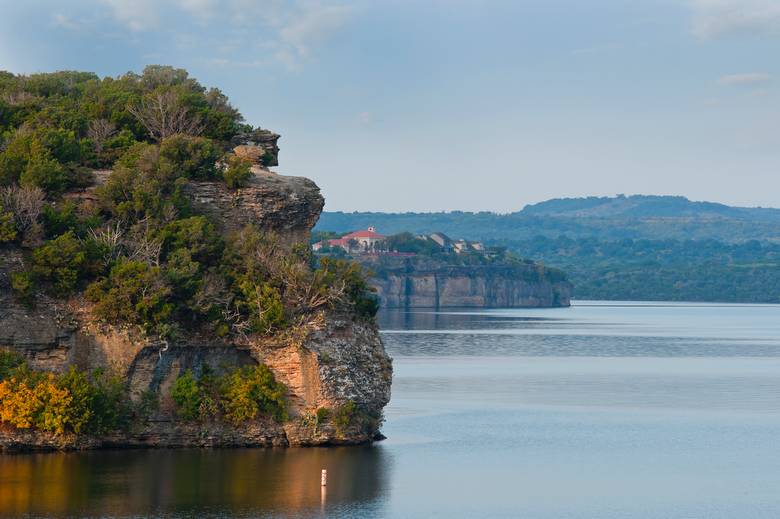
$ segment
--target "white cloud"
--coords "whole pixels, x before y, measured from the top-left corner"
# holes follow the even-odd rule
[[[217,0],[177,0],[177,5],[182,9],[199,19],[205,21],[209,20],[215,16],[219,7]]]
[[[724,75],[718,79],[718,83],[723,85],[738,86],[756,86],[765,84],[771,80],[771,75],[764,73],[744,73],[742,74]]]
[[[203,34],[186,23],[188,19],[201,25],[206,24],[227,31],[240,49],[264,53],[290,69],[297,69],[312,53],[312,49],[341,28],[351,16],[352,9],[347,3],[325,0],[225,0],[221,2],[217,0],[99,0],[110,7],[112,16],[123,25],[133,31],[157,30],[164,26],[178,46],[183,42],[204,42]],[[222,63],[233,62],[232,56],[216,55],[211,61]],[[251,61],[266,64],[268,60],[264,59]],[[60,24],[69,23],[68,19],[62,18]],[[214,45],[209,50],[213,52],[218,46]],[[246,67],[246,59],[240,64]]]
[[[58,27],[70,30],[78,30],[82,28],[82,24],[79,22],[61,13],[55,13],[52,17],[53,24]]]
[[[735,34],[761,35],[772,34],[780,35],[780,1],[776,0],[692,0],[693,14],[693,31],[696,36],[704,39],[708,39]]]
[[[147,41],[155,41],[164,46],[171,46],[179,51],[198,54],[203,61],[215,66],[264,67],[275,64],[296,71],[316,53],[316,49],[343,28],[353,14],[352,0],[85,0],[82,4],[74,3],[50,15],[53,25],[74,31],[95,31],[127,39],[126,29]],[[107,17],[117,23],[108,23]],[[95,5],[104,9],[94,9]],[[117,24],[122,30],[117,32]]]
[[[282,43],[294,50],[299,57],[304,58],[310,54],[310,46],[319,42],[343,26],[350,15],[350,9],[343,5],[328,5],[317,2],[309,2],[300,6],[280,28],[279,33]]]
[[[133,31],[144,31],[156,27],[159,22],[159,3],[154,0],[102,0],[102,2],[111,8],[113,16],[120,22]]]

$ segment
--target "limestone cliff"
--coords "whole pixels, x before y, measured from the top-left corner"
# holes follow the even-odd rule
[[[564,307],[570,305],[572,285],[563,278],[537,264],[507,265],[480,265],[454,266],[424,258],[408,258],[395,260],[387,258],[380,263],[368,261],[366,265],[376,273],[370,282],[376,289],[382,306],[390,308],[495,307]]]
[[[90,305],[80,297],[59,301],[39,293],[34,308],[17,302],[10,289],[10,274],[23,268],[23,249],[10,247],[0,250],[0,347],[23,354],[34,369],[62,372],[70,367],[111,369],[124,377],[131,398],[137,401],[150,392],[159,397],[160,407],[146,422],[133,424],[130,429],[100,437],[60,435],[0,426],[0,448],[7,450],[66,448],[94,448],[104,446],[279,446],[370,442],[378,433],[382,409],[389,402],[392,367],[373,320],[323,310],[304,327],[276,336],[226,340],[193,335],[167,344],[133,326],[112,326],[100,323],[90,314]],[[309,232],[319,216],[324,202],[317,186],[308,179],[282,176],[266,171],[257,171],[246,187],[234,191],[217,182],[192,182],[186,187],[195,209],[208,215],[226,231],[251,223],[266,233],[274,233],[286,245],[308,240]],[[289,420],[279,424],[269,419],[255,419],[238,428],[223,422],[187,423],[177,419],[170,396],[171,383],[186,369],[199,370],[205,365],[218,370],[261,362],[269,366],[278,380],[286,384]],[[353,401],[366,419],[338,428],[331,420],[320,423],[312,419],[318,407],[333,409]],[[70,196],[90,198],[91,189]],[[98,182],[109,173],[97,174]]]

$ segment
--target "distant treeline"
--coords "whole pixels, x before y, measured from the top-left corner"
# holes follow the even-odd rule
[[[780,303],[780,245],[753,241],[737,244],[730,244],[712,240],[635,240],[605,241],[592,238],[573,239],[562,237],[553,239],[538,237],[530,240],[506,241],[501,243],[523,256],[563,269],[573,284],[575,297],[581,299],[694,301]]]

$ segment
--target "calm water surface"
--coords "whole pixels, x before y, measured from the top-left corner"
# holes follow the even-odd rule
[[[0,456],[0,511],[8,515],[118,517],[371,517],[686,518],[780,518],[780,306],[613,303],[580,302],[570,309],[505,310],[392,313],[381,314],[384,341],[396,365],[392,401],[386,410],[385,441],[372,447],[274,450],[175,450]],[[319,487],[319,469],[329,469],[327,493]]]

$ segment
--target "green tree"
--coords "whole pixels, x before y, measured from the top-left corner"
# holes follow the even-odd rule
[[[251,162],[248,160],[234,155],[230,155],[227,160],[227,165],[222,174],[223,179],[228,186],[229,187],[234,189],[244,187],[248,182],[251,177]]]
[[[36,279],[49,283],[56,294],[66,295],[75,290],[79,281],[87,278],[95,270],[94,260],[87,246],[78,239],[71,230],[33,250],[33,265],[32,272]]]
[[[225,410],[225,417],[235,425],[239,425],[244,421],[253,419],[260,413],[268,415],[280,422],[288,418],[286,407],[286,396],[287,389],[285,385],[276,381],[274,376],[270,369],[263,363],[253,367],[248,366],[237,370],[228,375],[225,379],[222,392],[222,404]]]

